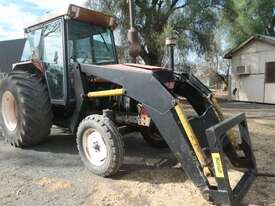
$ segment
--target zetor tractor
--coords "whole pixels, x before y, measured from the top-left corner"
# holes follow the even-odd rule
[[[42,19],[37,23],[25,29],[26,42],[20,63],[15,63],[10,70],[1,81],[0,90],[0,118],[3,135],[8,143],[16,147],[27,147],[41,143],[47,138],[53,124],[67,128],[77,136],[77,144],[82,161],[89,170],[95,174],[106,177],[116,174],[123,162],[124,150],[122,134],[129,131],[140,131],[146,141],[153,146],[161,147],[168,146],[181,164],[186,174],[200,190],[204,198],[219,205],[237,205],[242,197],[248,189],[256,175],[256,166],[246,121],[244,113],[225,120],[215,98],[209,89],[202,84],[197,78],[189,74],[173,72],[165,68],[136,64],[118,64],[118,60],[112,31],[115,24],[113,18],[104,14],[76,6],[72,5],[62,14]],[[240,180],[234,187],[230,184],[228,172],[229,167],[242,172]],[[185,110],[186,101],[192,106],[196,114],[188,117]],[[232,132],[233,127],[239,128],[238,132]]]

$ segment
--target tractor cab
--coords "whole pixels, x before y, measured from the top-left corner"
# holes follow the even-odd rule
[[[99,65],[114,64],[118,63],[113,34],[113,29],[115,24],[113,18],[104,14],[83,8],[74,5],[70,5],[67,11],[52,15],[50,14],[39,20],[39,23],[35,23],[31,26],[25,29],[25,33],[26,41],[21,61],[38,61],[43,63],[43,67],[49,88],[50,95],[52,103],[56,105],[65,105],[74,99],[74,93],[73,95],[71,73],[74,63]]]

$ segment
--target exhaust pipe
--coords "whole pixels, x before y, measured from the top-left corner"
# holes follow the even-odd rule
[[[134,25],[135,19],[134,2],[133,0],[128,0],[129,6],[130,25],[130,30],[128,30],[128,34],[129,50],[129,54],[131,58],[131,63],[137,63],[137,57],[139,56],[140,52],[140,46],[139,42],[138,33],[135,28]]]
[[[170,56],[169,61],[169,65],[170,69],[174,72],[175,68],[174,63],[174,48],[176,45],[177,39],[174,37],[167,37],[165,43],[168,48],[169,46],[169,54]]]

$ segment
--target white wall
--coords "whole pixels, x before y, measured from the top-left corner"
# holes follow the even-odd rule
[[[235,53],[232,59],[232,69],[231,90],[231,97],[233,100],[246,101],[258,102],[275,103],[275,84],[271,84],[265,85],[265,79],[264,75],[265,71],[265,66],[266,62],[275,61],[275,46],[256,40],[250,43],[244,47],[239,51]],[[236,75],[236,68],[239,66],[249,66],[251,73],[250,75]],[[234,95],[232,93],[235,87],[237,91],[236,95]],[[272,90],[274,94],[272,95]]]
[[[262,74],[260,75],[246,75],[242,76],[239,82],[239,97],[238,95],[240,101],[245,101],[260,102],[262,103],[264,99],[264,75]]]
[[[265,84],[265,97],[264,102],[266,103],[270,103],[274,104],[275,102],[275,86],[274,82],[273,84],[268,83],[270,84]]]

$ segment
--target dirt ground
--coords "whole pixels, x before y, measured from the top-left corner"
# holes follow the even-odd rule
[[[74,206],[78,205],[91,206],[126,206],[130,205],[137,206],[175,206],[179,205],[198,206],[208,205],[201,196],[198,190],[186,176],[183,170],[177,167],[177,162],[168,149],[155,149],[148,147],[139,134],[134,134],[124,137],[126,152],[126,156],[123,166],[117,175],[111,179],[106,179],[95,176],[85,169],[78,155],[74,137],[67,135],[60,129],[53,128],[49,141],[39,146],[30,148],[26,150],[12,148],[1,139],[0,144],[0,206],[7,206],[55,206]],[[238,103],[227,103],[223,105],[227,116],[241,112],[247,112],[249,127],[259,171],[263,173],[275,173],[275,106]],[[258,177],[241,203],[244,205],[275,205],[275,177]]]

